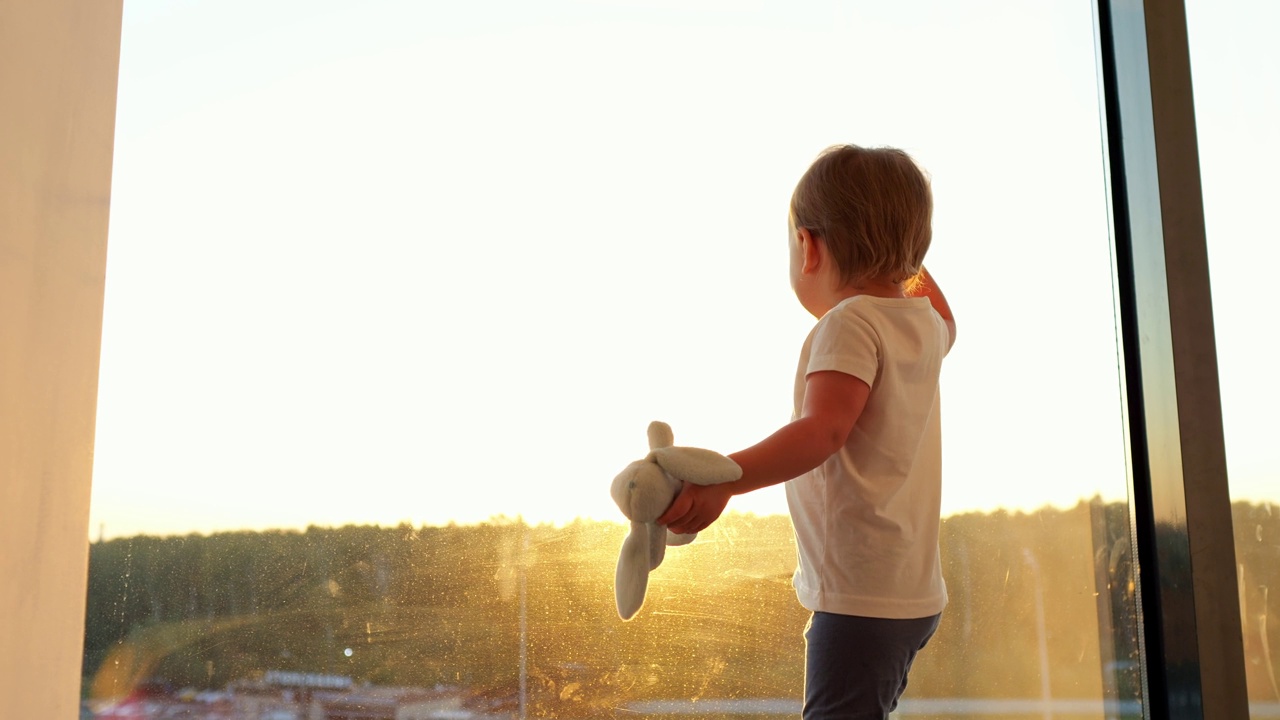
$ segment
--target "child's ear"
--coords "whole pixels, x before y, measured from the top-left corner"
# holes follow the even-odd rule
[[[796,230],[797,244],[801,254],[801,271],[805,274],[810,274],[814,272],[820,267],[822,258],[821,245],[812,235],[808,229],[802,227]]]

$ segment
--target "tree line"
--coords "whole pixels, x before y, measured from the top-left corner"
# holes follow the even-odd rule
[[[160,537],[140,536],[91,544],[84,654],[85,694],[115,697],[146,681],[179,687],[218,688],[274,670],[336,674],[378,685],[457,687],[499,701],[516,693],[523,651],[531,714],[548,717],[584,717],[645,699],[796,698],[801,694],[805,613],[789,585],[796,553],[788,518],[730,513],[689,546],[672,549],[651,578],[646,604],[635,620],[621,623],[613,606],[613,573],[624,525],[582,519],[557,527],[499,518],[477,525],[320,528]],[[910,694],[915,697],[1038,698],[1045,673],[1053,697],[1134,699],[1139,691],[1133,569],[1127,505],[1093,500],[1068,509],[960,514],[943,519],[941,545],[950,601],[942,626],[913,669]],[[1280,515],[1268,505],[1237,503],[1234,510],[1251,693],[1255,700],[1274,700],[1268,649],[1280,647],[1280,626],[1267,587],[1280,587]]]

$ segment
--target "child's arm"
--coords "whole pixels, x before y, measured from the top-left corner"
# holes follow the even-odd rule
[[[956,337],[956,323],[950,307],[936,282],[923,266],[918,285],[911,289],[911,296],[926,296],[935,310],[944,320],[949,330],[951,344],[954,345]]]
[[[833,371],[822,371],[807,375],[804,406],[800,418],[783,427],[758,444],[729,456],[743,469],[742,477],[734,482],[705,486],[685,483],[681,492],[657,522],[678,534],[702,531],[718,518],[732,496],[787,481],[819,466],[843,446],[865,406],[870,390],[866,382],[847,374]]]

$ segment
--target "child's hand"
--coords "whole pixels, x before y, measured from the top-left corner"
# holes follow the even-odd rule
[[[697,485],[682,481],[682,489],[665,513],[657,519],[657,523],[666,527],[672,532],[679,534],[700,532],[714,522],[723,512],[732,494],[725,485]]]

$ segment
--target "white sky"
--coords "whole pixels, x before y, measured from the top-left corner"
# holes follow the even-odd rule
[[[607,495],[612,475],[643,453],[648,420],[670,421],[678,442],[730,452],[755,442],[787,420],[796,352],[812,322],[791,295],[786,274],[785,207],[792,187],[815,153],[833,142],[904,146],[932,173],[937,207],[930,265],[956,310],[961,337],[944,370],[945,511],[1071,505],[1082,497],[1126,495],[1090,3],[1086,2],[747,2],[710,1],[401,2],[127,2],[125,7],[92,518],[107,536],[354,523],[479,521],[500,514],[538,521],[620,517]],[[1275,191],[1278,50],[1262,34],[1276,22],[1239,23],[1240,10],[1189,3],[1232,488],[1237,497],[1277,499],[1272,410],[1280,396],[1252,324],[1270,305],[1255,270],[1277,264],[1276,230],[1263,213]],[[785,512],[780,491],[768,490],[730,505],[742,511]]]

